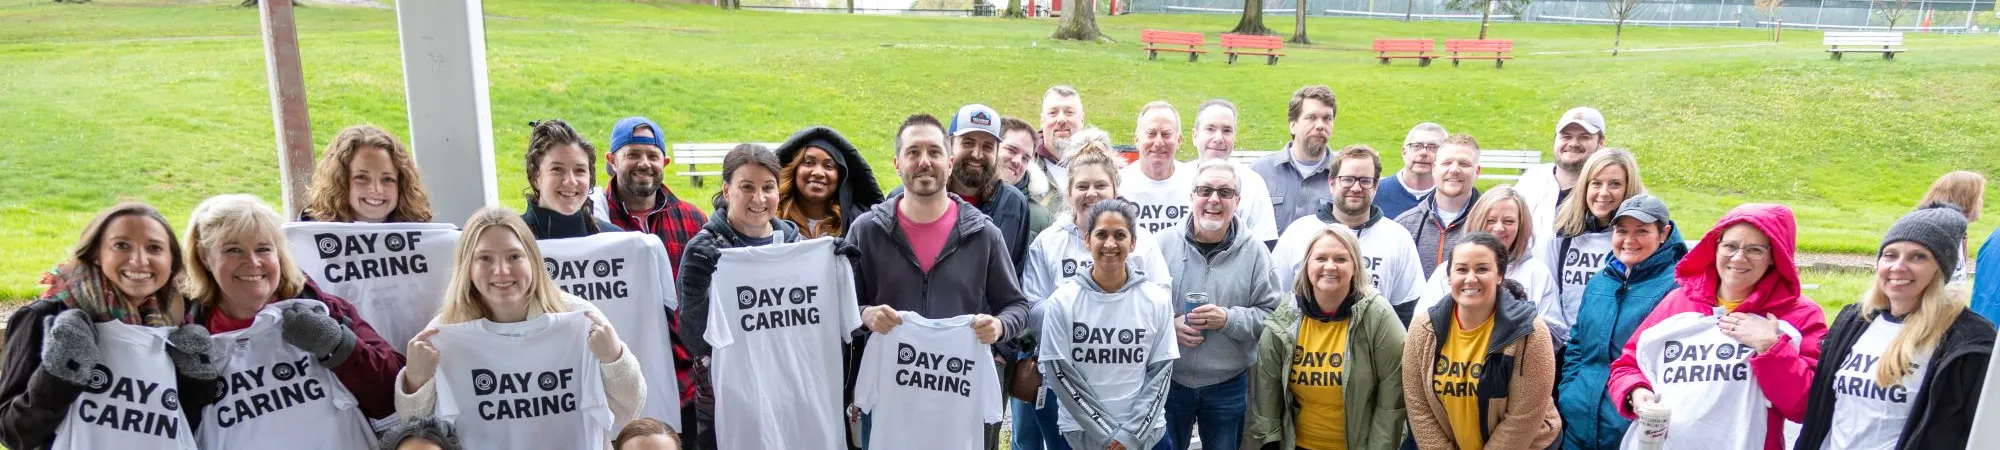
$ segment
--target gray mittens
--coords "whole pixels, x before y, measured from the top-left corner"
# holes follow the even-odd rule
[[[349,329],[328,315],[327,309],[322,305],[310,305],[303,303],[294,303],[283,307],[282,336],[285,342],[293,346],[307,351],[328,367],[337,367],[344,363],[353,352],[357,342],[357,336]]]
[[[94,325],[85,312],[75,309],[69,309],[55,316],[44,318],[44,339],[42,347],[42,370],[50,375],[79,387],[90,388],[92,371],[100,364],[101,356],[96,342]]]
[[[212,345],[209,332],[205,327],[195,324],[184,324],[172,331],[168,336],[168,345],[167,352],[180,375],[199,380],[213,380],[219,376],[219,348]]]

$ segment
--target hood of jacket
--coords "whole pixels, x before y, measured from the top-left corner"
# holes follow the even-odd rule
[[[1130,264],[1122,265],[1126,272],[1127,278],[1126,282],[1116,290],[1107,290],[1098,284],[1094,277],[1086,273],[1080,273],[1073,278],[1084,292],[1100,294],[1120,294],[1135,291],[1147,283],[1142,274],[1132,269]]]
[[[1322,222],[1327,224],[1340,223],[1335,216],[1335,206],[1332,200],[1323,200],[1318,203],[1316,210],[1316,217]],[[1362,226],[1353,228],[1353,230],[1357,235],[1363,230],[1376,225],[1384,219],[1385,215],[1380,207],[1371,205],[1371,210],[1368,218]]]
[[[817,147],[827,150],[838,168],[839,178],[836,188],[836,203],[840,206],[844,222],[850,225],[863,212],[884,200],[884,192],[880,187],[867,160],[852,144],[836,131],[822,126],[814,126],[799,130],[774,150],[782,165],[788,165],[801,155],[807,147]]]
[[[1526,300],[1525,288],[1513,280],[1502,280],[1496,300],[1495,323],[1486,353],[1490,354],[1529,335],[1539,317],[1533,300]],[[1452,318],[1457,304],[1453,295],[1448,294],[1428,311],[1437,348],[1443,348],[1443,341],[1451,336],[1452,327],[1456,326]]]
[[[1784,205],[1770,204],[1745,204],[1730,210],[1687,254],[1675,268],[1675,277],[1690,298],[1715,303],[1719,297],[1720,281],[1715,262],[1719,251],[1719,242],[1725,231],[1739,224],[1751,224],[1770,240],[1770,255],[1773,266],[1757,283],[1738,310],[1751,313],[1773,312],[1802,300],[1801,281],[1796,265],[1796,222],[1792,211]]]
[[[716,209],[707,222],[703,225],[702,230],[708,232],[721,241],[718,248],[740,248],[746,246],[744,236],[733,228],[728,221],[728,205]],[[787,220],[771,218],[774,243],[788,243],[800,241],[800,233],[797,225]]]

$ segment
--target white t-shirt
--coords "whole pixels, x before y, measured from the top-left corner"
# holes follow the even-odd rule
[[[436,416],[455,424],[466,448],[491,449],[603,449],[609,443],[613,419],[603,386],[599,361],[588,348],[587,339],[592,322],[580,311],[544,314],[522,322],[497,323],[484,319],[440,326],[431,340],[438,352]]]
[[[846,259],[834,255],[835,238],[820,238],[796,243],[723,249],[712,279],[706,341],[712,345],[711,370],[716,400],[714,411],[717,441],[738,449],[845,449],[846,443],[842,398],[843,383],[842,344],[850,338],[849,332],[861,326],[851,267]]]
[[[1530,259],[1510,269],[1506,278],[1521,284],[1528,296],[1527,300],[1535,302],[1538,313],[1547,323],[1560,315],[1561,302],[1548,267],[1536,260]],[[1426,280],[1421,290],[1415,311],[1427,311],[1441,300],[1449,291],[1449,266],[1441,262]]]
[[[1720,316],[1697,312],[1685,312],[1666,318],[1636,335],[1635,359],[1662,405],[1672,409],[1667,436],[1659,450],[1757,450],[1766,445],[1769,403],[1747,362],[1754,348],[1724,334],[1717,325]],[[1642,427],[1635,425],[1627,429],[1622,448],[1637,448]],[[1779,332],[1798,342],[1800,333],[1787,322],[1778,321]]]
[[[914,312],[900,312],[903,323],[886,334],[873,336],[867,343],[854,392],[856,406],[872,415],[871,450],[978,450],[983,446],[984,424],[1002,421],[1003,402],[990,345],[980,344],[971,326],[974,316],[968,315],[944,319],[927,319]]]
[[[348,450],[374,447],[376,440],[370,423],[359,409],[357,400],[332,372],[309,353],[283,341],[283,308],[294,303],[314,306],[324,314],[325,306],[316,300],[294,299],[270,303],[257,313],[250,327],[210,336],[214,346],[222,350],[219,362],[221,371],[214,403],[206,407],[198,441],[203,449],[247,449],[266,448]]]
[[[1245,164],[1237,164],[1235,173],[1238,178],[1238,204],[1235,217],[1240,219],[1255,241],[1264,242],[1278,240],[1281,224],[1276,223],[1268,189],[1262,177]],[[1203,160],[1196,160],[1177,164],[1175,171],[1169,182],[1158,182],[1145,177],[1136,164],[1121,169],[1119,194],[1144,206],[1148,201],[1142,201],[1133,195],[1139,193],[1149,199],[1157,197],[1162,204],[1190,207],[1194,179]],[[1192,210],[1187,208],[1180,216],[1180,220],[1155,228],[1149,227],[1147,231],[1157,232],[1175,224],[1183,223]],[[1156,194],[1150,191],[1162,190],[1169,191],[1165,194]]]
[[[1569,239],[1567,250],[1563,246],[1565,238],[1553,237],[1535,257],[1547,264],[1557,280],[1556,286],[1562,306],[1557,316],[1548,319],[1552,334],[1560,345],[1568,340],[1570,329],[1575,323],[1587,283],[1596,274],[1605,268],[1611,252],[1611,232],[1607,231],[1582,234]]]
[[[537,241],[544,258],[543,267],[561,290],[588,301],[600,310],[638,362],[647,385],[646,402],[639,415],[659,420],[676,430],[681,430],[681,397],[674,366],[666,315],[668,308],[678,308],[678,295],[674,281],[672,265],[658,237],[654,234],[631,232],[610,232],[575,238]]]
[[[460,233],[449,224],[419,223],[355,223],[297,222],[283,225],[288,251],[300,267],[327,294],[350,300],[363,320],[372,326],[400,354],[407,342],[425,327],[441,308],[445,289],[451,276],[455,249]]]
[[[1898,385],[1884,387],[1876,383],[1877,364],[1903,326],[1884,313],[1872,321],[1841,364],[1833,380],[1834,400],[1830,431],[1823,445],[1824,450],[1892,450],[1896,448],[1912,410],[1914,401],[1921,389],[1933,349],[1927,349],[1912,357],[1914,367]]]
[[[173,329],[134,326],[112,321],[94,325],[101,361],[90,373],[90,383],[69,407],[68,412],[55,430],[54,450],[193,450],[197,448],[194,430],[187,421],[178,396],[177,372],[167,352],[167,336]]]
[[[1049,296],[1060,282],[1078,274],[1088,274],[1094,261],[1084,241],[1083,233],[1067,216],[1057,217],[1057,222],[1037,235],[1030,245],[1022,273],[1021,289],[1024,295],[1031,303],[1038,303]],[[1146,282],[1171,288],[1172,280],[1168,267],[1151,233],[1141,230],[1134,235],[1135,247],[1128,257],[1128,267],[1143,273]]]
[[[1052,303],[1043,307],[1042,332],[1038,350],[1039,361],[1070,361],[1088,383],[1113,424],[1130,423],[1138,413],[1146,412],[1148,399],[1138,397],[1145,382],[1147,365],[1178,359],[1179,355],[1172,322],[1175,309],[1170,289],[1149,283],[1117,293],[1106,294],[1087,291],[1075,282],[1061,284],[1049,299]],[[1066,433],[1080,430],[1068,408],[1059,408],[1058,429]],[[1157,428],[1166,426],[1161,408],[1162,417],[1156,418]],[[1044,379],[1045,385],[1059,381]]]
[[[1121,169],[1118,194],[1138,205],[1139,213],[1137,226],[1152,234],[1188,220],[1191,207],[1190,199],[1194,177],[1194,171],[1191,165],[1175,163],[1173,172],[1167,180],[1152,180],[1140,168],[1140,164],[1132,164]]]
[[[1555,175],[1556,167],[1551,163],[1536,166],[1526,169],[1514,185],[1515,192],[1520,195],[1527,205],[1529,210],[1528,215],[1536,232],[1530,241],[1539,249],[1557,236],[1557,232],[1554,226],[1554,219],[1558,210],[1561,188]]]
[[[1357,256],[1369,273],[1373,285],[1394,306],[1420,299],[1420,284],[1424,281],[1414,240],[1408,230],[1385,217],[1372,226],[1367,227],[1357,236],[1361,254]],[[1281,288],[1289,290],[1295,282],[1300,265],[1306,257],[1313,237],[1331,224],[1320,221],[1317,215],[1306,215],[1288,225],[1272,253],[1273,270]]]

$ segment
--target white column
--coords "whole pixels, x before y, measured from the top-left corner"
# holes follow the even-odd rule
[[[1987,369],[1982,392],[1972,425],[1967,448],[1977,449],[2000,448],[2000,389],[2000,370],[2000,358],[1991,358]]]
[[[425,0],[397,2],[396,7],[403,63],[410,130],[409,143],[422,173],[436,222],[461,223],[479,208],[498,204],[489,99],[482,7],[481,0]]]

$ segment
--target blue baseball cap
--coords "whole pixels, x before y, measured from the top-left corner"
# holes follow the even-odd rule
[[[652,120],[639,116],[635,116],[619,120],[612,131],[608,153],[617,151],[630,144],[648,144],[658,147],[661,151],[665,151],[667,147],[664,142],[663,137],[664,130]],[[651,129],[654,137],[634,136],[634,132],[641,126],[645,126]]]

